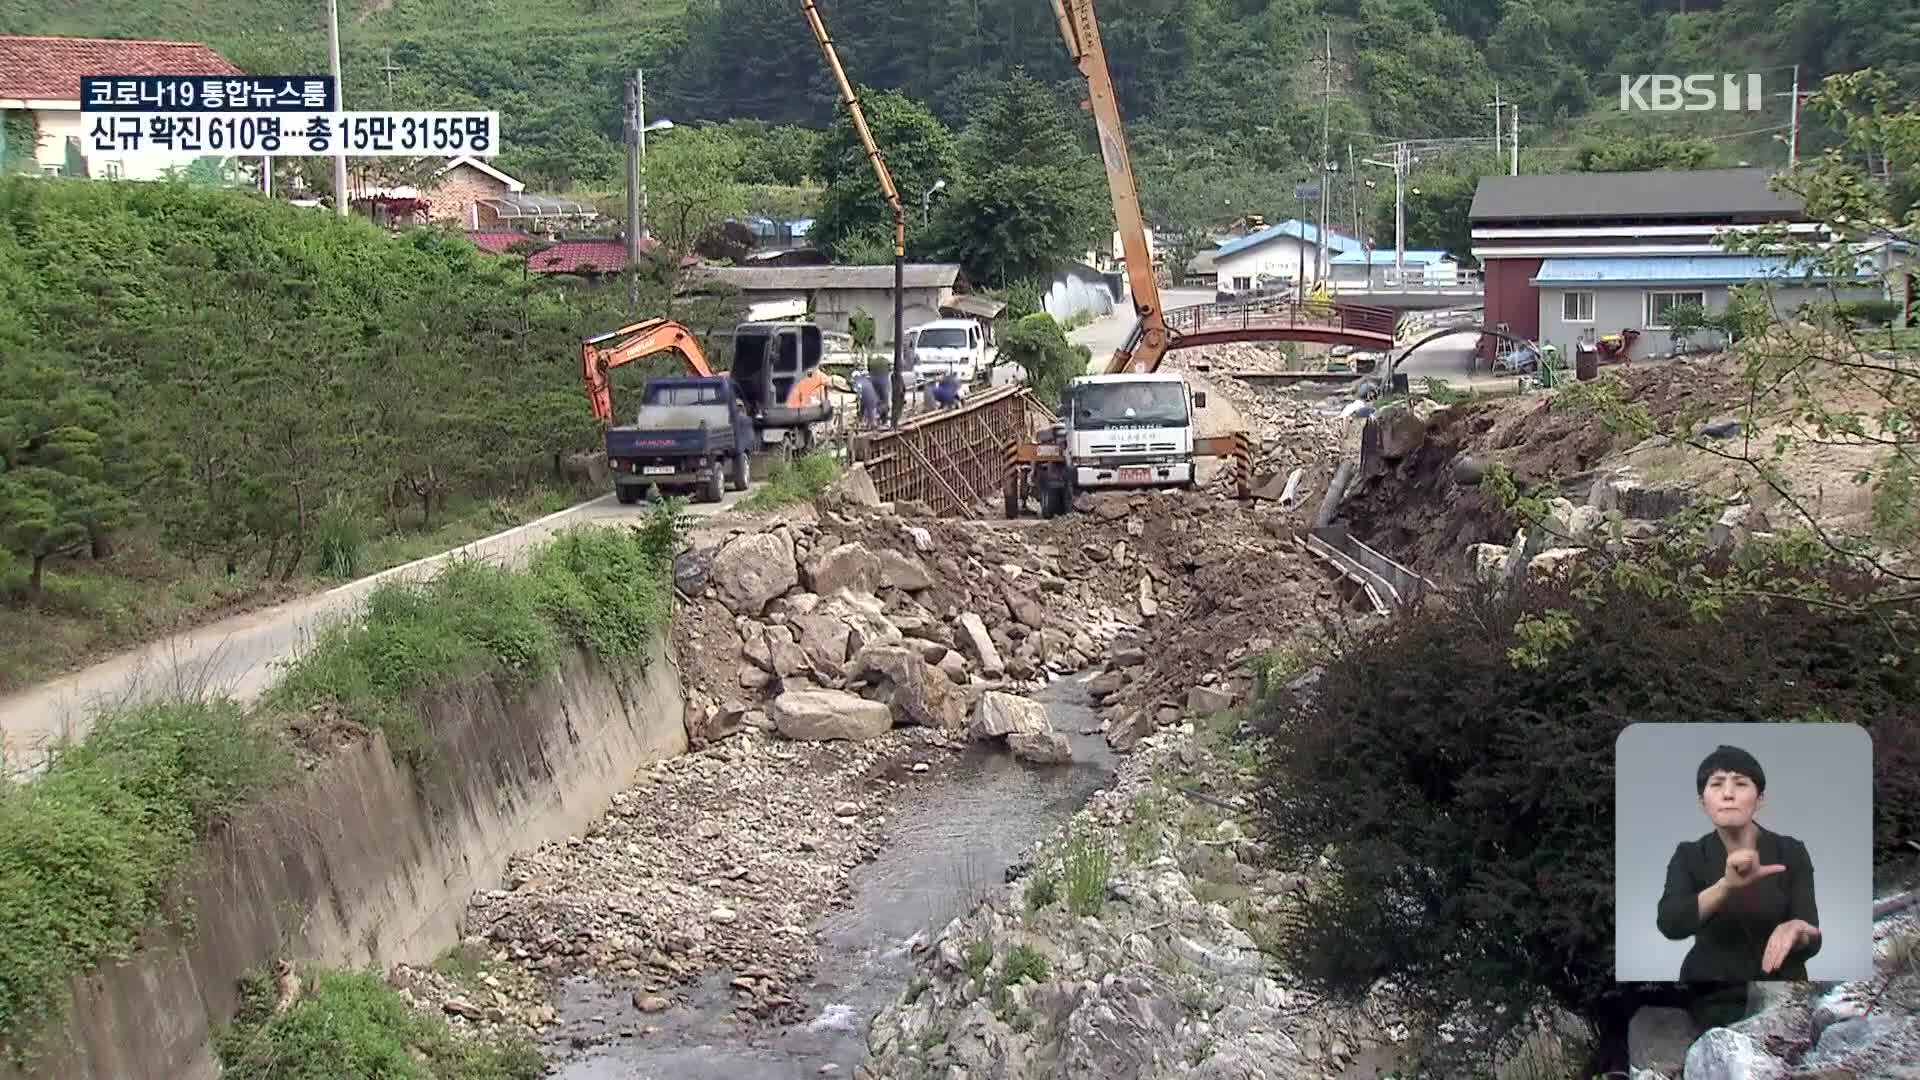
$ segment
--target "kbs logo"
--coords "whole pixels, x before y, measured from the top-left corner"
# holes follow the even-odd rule
[[[1764,103],[1761,74],[1750,73],[1743,75],[1645,75],[1620,77],[1620,110],[1625,111],[1761,111]]]

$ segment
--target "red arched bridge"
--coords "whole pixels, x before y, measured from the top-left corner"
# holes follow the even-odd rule
[[[1400,312],[1394,308],[1334,301],[1300,300],[1291,296],[1268,296],[1235,301],[1193,305],[1164,312],[1169,349],[1189,348],[1231,342],[1258,341],[1303,341],[1384,351],[1393,348]],[[1130,354],[1139,344],[1142,328],[1137,324],[1125,347]]]

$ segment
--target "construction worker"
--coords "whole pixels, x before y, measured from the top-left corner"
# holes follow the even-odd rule
[[[868,427],[878,427],[881,421],[882,411],[882,397],[874,375],[868,371],[855,372],[853,379],[854,389],[858,397],[861,425]]]
[[[931,396],[938,407],[945,409],[957,408],[961,399],[961,385],[957,373],[949,371],[932,387]]]

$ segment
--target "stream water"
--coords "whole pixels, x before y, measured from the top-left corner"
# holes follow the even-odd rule
[[[1094,723],[1082,675],[1062,679],[1034,696],[1047,705],[1053,725],[1071,740],[1076,761],[1070,766],[1038,767],[1021,764],[1000,749],[977,746],[890,811],[890,840],[877,859],[853,872],[854,903],[817,926],[822,959],[814,978],[795,995],[808,1005],[808,1020],[783,1028],[746,1030],[732,1017],[731,972],[712,974],[690,994],[692,1004],[643,1016],[621,988],[579,979],[562,987],[555,1003],[566,1031],[612,1037],[553,1073],[560,1080],[787,1080],[836,1074],[847,1077],[864,1059],[868,1020],[905,989],[912,973],[912,942],[972,908],[984,893],[1001,886],[1007,869],[1034,843],[1059,826],[1113,776],[1114,759],[1101,736],[1079,734]]]

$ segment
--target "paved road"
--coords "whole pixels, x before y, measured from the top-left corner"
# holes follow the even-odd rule
[[[648,508],[644,505],[622,506],[610,494],[441,554],[394,568],[324,592],[187,631],[34,688],[0,699],[0,740],[6,765],[30,765],[41,757],[36,751],[61,735],[82,735],[96,708],[204,688],[249,701],[268,686],[281,666],[329,622],[353,611],[379,582],[428,578],[452,558],[471,557],[506,566],[518,562],[541,541],[568,527],[641,520]],[[746,493],[728,493],[720,504],[690,504],[689,513],[701,517],[733,507]]]
[[[1112,314],[1069,332],[1068,338],[1075,343],[1087,346],[1093,354],[1090,367],[1094,371],[1102,370],[1115,351],[1122,346],[1133,329],[1137,319],[1130,307],[1123,304]],[[1163,311],[1195,304],[1210,303],[1216,298],[1212,290],[1192,289],[1162,289],[1160,294]]]

